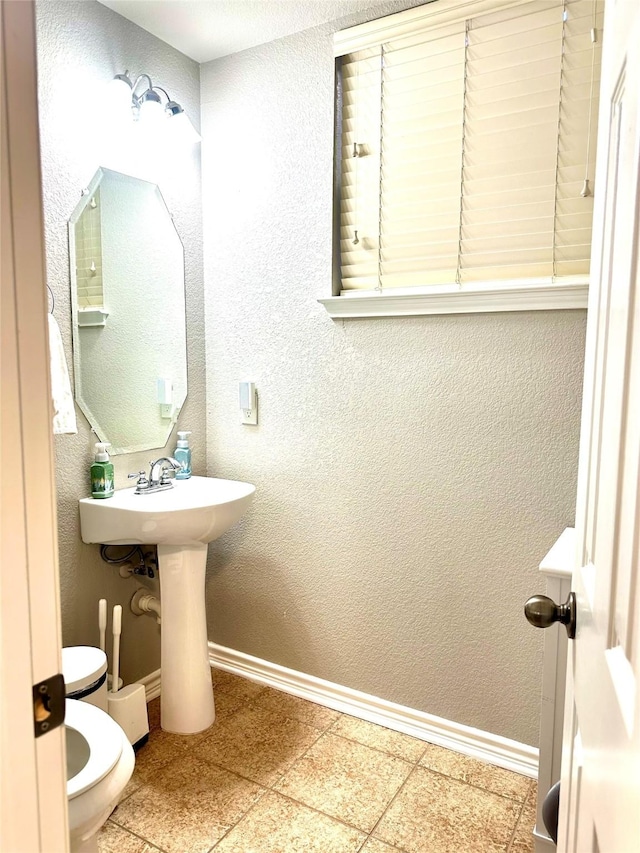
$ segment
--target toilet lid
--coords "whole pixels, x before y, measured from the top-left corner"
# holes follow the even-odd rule
[[[71,778],[67,779],[67,799],[72,799],[95,785],[109,773],[119,760],[122,752],[124,733],[120,726],[107,714],[99,708],[79,700],[65,699],[65,725],[83,737],[68,739],[69,748],[73,749],[76,744],[81,745],[83,738],[88,748],[81,746],[88,753],[86,761]],[[68,767],[76,767],[72,757],[68,757]]]
[[[105,652],[98,648],[89,646],[74,646],[62,648],[62,670],[65,683],[66,695],[83,690],[99,680],[107,670],[107,660]]]

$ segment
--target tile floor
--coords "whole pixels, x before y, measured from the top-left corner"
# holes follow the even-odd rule
[[[159,729],[159,699],[149,704],[150,742],[138,752],[134,774],[119,804],[99,836],[100,853],[347,853],[523,853],[533,850],[536,786],[532,780],[217,670],[213,670],[217,718],[214,727],[201,735],[177,736]]]

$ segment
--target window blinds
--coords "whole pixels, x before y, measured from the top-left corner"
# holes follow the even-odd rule
[[[340,240],[343,290],[369,290],[517,280],[553,280],[563,276],[587,276],[589,265],[603,8],[598,0],[532,0],[482,15],[430,26],[398,35],[345,55],[342,62],[342,122]]]

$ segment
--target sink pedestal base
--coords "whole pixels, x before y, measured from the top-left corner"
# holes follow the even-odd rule
[[[205,581],[207,544],[195,545],[158,545],[158,562],[161,596],[161,726],[163,730],[181,734],[197,733],[206,729],[214,722],[215,714],[208,650],[205,603]]]

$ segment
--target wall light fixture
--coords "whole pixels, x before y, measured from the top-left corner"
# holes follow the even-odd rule
[[[109,84],[107,96],[112,115],[126,122],[138,121],[147,128],[154,128],[161,133],[165,133],[176,141],[185,144],[194,144],[202,140],[181,105],[172,99],[164,88],[153,85],[150,76],[144,73],[139,75],[134,82],[127,71],[123,74],[117,74]],[[164,103],[161,94],[167,99]]]

